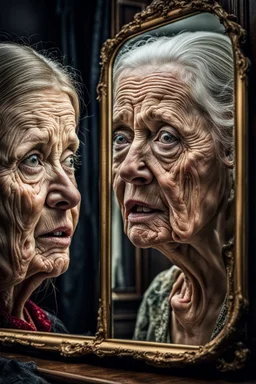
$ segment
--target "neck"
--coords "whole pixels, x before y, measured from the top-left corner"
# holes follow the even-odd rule
[[[24,315],[24,307],[26,302],[34,291],[42,282],[45,278],[42,273],[37,276],[33,276],[24,280],[23,282],[7,289],[4,291],[0,292],[0,302],[2,306],[7,313],[20,319],[25,320]]]
[[[181,244],[173,246],[173,244],[167,244],[158,249],[163,253],[177,266],[182,270],[176,281],[170,295],[170,302],[172,309],[171,329],[172,341],[179,344],[195,344],[200,345],[205,344],[209,341],[222,306],[226,293],[226,272],[224,263],[221,254],[224,240],[217,229],[219,227],[216,222],[210,224],[193,239],[190,244]]]

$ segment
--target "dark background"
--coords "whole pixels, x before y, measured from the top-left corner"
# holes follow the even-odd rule
[[[97,0],[91,1],[75,0],[9,0],[0,2],[0,41],[10,40],[18,42],[22,41],[41,51],[45,49],[66,65],[74,67],[82,78],[83,92],[83,106],[80,127],[80,138],[82,142],[80,153],[82,157],[82,164],[77,173],[78,186],[82,196],[80,221],[72,242],[70,266],[67,272],[54,282],[46,289],[33,296],[34,300],[42,307],[55,313],[63,321],[70,332],[84,334],[95,334],[98,303],[99,285],[99,184],[98,176],[99,172],[99,131],[100,127],[99,110],[99,105],[96,99],[96,86],[99,79],[100,69],[99,61],[101,45],[110,35],[110,0]]]
[[[55,312],[63,321],[71,333],[95,333],[99,291],[99,178],[99,132],[100,128],[99,105],[96,99],[96,86],[98,82],[100,69],[99,63],[100,49],[104,41],[119,30],[122,25],[130,21],[135,13],[141,11],[151,0],[112,0],[112,13],[110,0],[0,0],[0,40],[10,40],[19,41],[20,37],[38,50],[47,49],[55,54],[65,64],[73,66],[80,73],[84,87],[84,105],[80,126],[80,139],[84,143],[81,147],[82,165],[77,172],[77,179],[82,198],[80,221],[72,243],[70,269],[55,281],[55,290],[51,286],[37,295],[36,301],[44,308]],[[249,337],[255,336],[256,306],[256,286],[255,281],[256,259],[255,222],[256,210],[255,197],[256,175],[255,169],[256,123],[255,91],[256,81],[256,73],[253,69],[256,61],[256,0],[222,0],[220,2],[226,11],[237,16],[237,21],[247,30],[247,40],[243,48],[245,53],[250,59],[252,65],[249,73],[248,106],[248,167],[249,171],[248,184],[249,206],[248,247],[250,268],[248,268],[250,306]],[[140,255],[142,276],[145,272],[151,276],[151,270],[156,272],[155,259],[159,265],[159,256],[150,250],[148,255]],[[146,259],[147,268],[143,265]]]

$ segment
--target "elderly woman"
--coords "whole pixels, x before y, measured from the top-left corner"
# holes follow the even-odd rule
[[[175,266],[157,276],[145,294],[139,311],[134,338],[142,340],[201,345],[206,343],[220,331],[225,321],[226,271],[222,255],[222,246],[231,237],[232,217],[230,205],[233,131],[233,71],[232,48],[229,38],[225,35],[208,32],[187,32],[171,37],[151,38],[142,45],[141,41],[117,57],[114,67],[113,155],[113,186],[121,209],[125,232],[135,246],[143,248],[153,247],[161,251]]]
[[[73,80],[60,65],[38,53],[29,47],[10,43],[0,43],[0,50],[0,224],[1,228],[0,235],[0,327],[44,331],[64,331],[64,327],[54,316],[46,313],[29,299],[34,290],[46,279],[56,277],[65,272],[69,264],[69,246],[78,221],[80,197],[74,176],[76,156],[79,144],[77,133],[77,127],[79,116],[79,100]]]

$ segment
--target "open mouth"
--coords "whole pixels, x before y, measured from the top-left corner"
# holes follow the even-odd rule
[[[69,237],[69,236],[66,232],[58,231],[54,231],[56,232],[50,232],[42,235],[39,237]]]
[[[161,213],[163,213],[163,210],[158,207],[157,207],[152,204],[152,205],[143,201],[129,200],[125,202],[126,219],[127,219],[131,222],[147,222],[150,218],[151,215],[153,220],[153,215]]]
[[[143,213],[147,214],[152,213],[159,211],[159,210],[144,206],[138,205],[134,205],[131,210],[130,213]]]
[[[128,214],[127,219],[128,219],[130,223],[144,223],[142,222],[148,223],[149,220],[153,220],[153,219],[155,215],[160,213],[161,211],[158,209],[153,208],[149,206],[145,206],[137,204],[135,204],[128,212]]]
[[[68,227],[64,227],[60,228],[57,228],[52,231],[44,233],[43,233],[37,237],[37,241],[42,244],[50,246],[54,244],[58,245],[62,247],[66,247],[70,245],[71,241],[72,233],[72,229]]]

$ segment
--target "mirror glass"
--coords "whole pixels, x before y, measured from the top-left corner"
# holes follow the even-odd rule
[[[234,65],[232,43],[219,19],[210,13],[200,13],[178,20],[147,31],[128,40],[118,49],[113,66],[113,108],[112,113],[113,129],[112,178],[113,183],[112,220],[112,337],[156,342],[195,345],[203,345],[216,337],[225,324],[227,312],[227,285],[226,268],[222,255],[223,246],[234,236],[233,189],[234,166],[233,159],[234,95]]]

